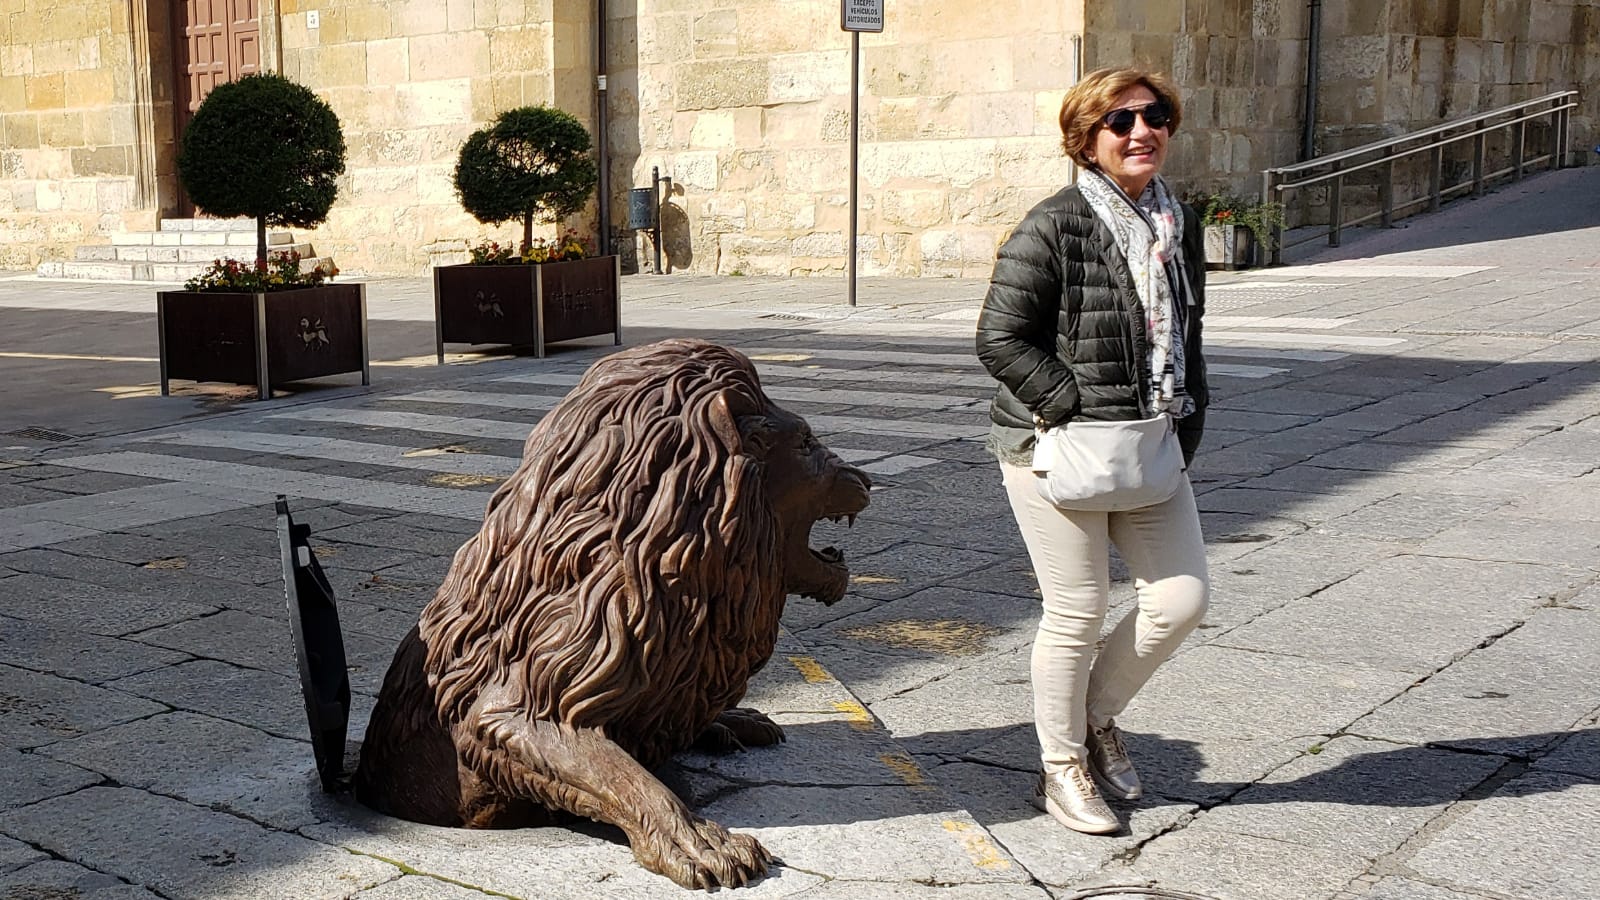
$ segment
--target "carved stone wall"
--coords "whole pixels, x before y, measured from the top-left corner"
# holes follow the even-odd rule
[[[106,235],[130,225],[154,222],[154,210],[143,210],[151,185],[140,183],[141,168],[154,162],[140,157],[138,135],[140,101],[136,83],[134,27],[136,10],[130,0],[8,0],[0,19],[0,268],[30,268],[40,261],[67,258],[79,243],[103,242]],[[147,35],[142,52],[150,53]]]
[[[847,262],[850,36],[840,30],[838,0],[639,0],[611,4],[614,182],[619,188],[648,184],[653,165],[674,179],[674,197],[664,219],[664,244],[675,269],[703,273],[793,274],[841,273]],[[1069,169],[1059,150],[1056,117],[1062,92],[1073,80],[1073,37],[1082,32],[1081,0],[1016,0],[999,16],[994,6],[962,0],[920,0],[888,7],[885,34],[863,34],[860,127],[860,273],[870,275],[984,275],[990,270],[998,241],[1028,207],[1066,183]],[[626,221],[620,201],[614,219]]]
[[[307,234],[321,255],[331,255],[344,270],[414,275],[434,263],[465,262],[465,245],[487,236],[508,243],[520,238],[520,225],[483,226],[462,211],[451,182],[458,151],[468,136],[503,110],[530,104],[554,105],[575,115],[593,132],[592,89],[593,2],[570,0],[278,0],[282,74],[319,92],[339,115],[347,144],[347,173],[327,223]],[[307,27],[310,11],[318,12],[318,28]]]

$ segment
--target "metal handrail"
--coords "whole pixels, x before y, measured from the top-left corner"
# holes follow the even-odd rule
[[[1577,91],[1568,89],[1439,125],[1294,164],[1263,170],[1262,201],[1282,203],[1288,192],[1329,181],[1329,228],[1284,244],[1282,224],[1272,227],[1270,264],[1281,264],[1281,249],[1326,236],[1330,246],[1340,246],[1340,230],[1378,218],[1384,228],[1392,225],[1394,211],[1428,203],[1430,210],[1438,210],[1444,196],[1469,187],[1474,195],[1482,193],[1484,182],[1508,174],[1520,180],[1526,167],[1550,160],[1553,169],[1563,167],[1563,152],[1568,142],[1571,110],[1577,107]],[[1379,211],[1346,221],[1343,217],[1342,192],[1345,177],[1376,167],[1386,168],[1379,186]],[[1433,156],[1427,194],[1398,204],[1394,200],[1394,162],[1426,152]],[[1441,184],[1445,146],[1475,138],[1471,180],[1446,187]],[[1485,173],[1486,135],[1506,128],[1514,129],[1510,166]],[[1526,158],[1526,122],[1551,116],[1551,146],[1548,153]],[[1346,162],[1373,157],[1349,166]],[[1416,146],[1401,148],[1407,144],[1421,141]]]

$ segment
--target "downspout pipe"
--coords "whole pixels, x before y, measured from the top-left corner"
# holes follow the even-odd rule
[[[596,45],[596,138],[598,162],[598,181],[599,247],[601,256],[613,253],[610,198],[610,166],[608,140],[608,108],[607,71],[608,53],[607,30],[607,0],[597,0]]]
[[[1300,161],[1306,161],[1315,157],[1315,139],[1320,75],[1319,70],[1322,0],[1308,0],[1308,27],[1306,57],[1306,71]]]

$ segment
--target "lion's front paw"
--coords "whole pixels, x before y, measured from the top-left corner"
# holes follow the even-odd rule
[[[633,852],[641,865],[667,877],[685,888],[739,887],[765,874],[774,858],[753,836],[731,833],[717,823],[691,814],[687,819],[673,822],[668,833],[651,828],[642,839],[633,841]]]
[[[729,729],[744,746],[769,746],[785,741],[784,729],[760,711],[750,708],[731,708],[718,715],[717,723]]]

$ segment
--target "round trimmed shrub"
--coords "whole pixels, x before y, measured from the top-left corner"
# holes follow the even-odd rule
[[[523,223],[522,250],[531,246],[533,222],[550,222],[582,210],[597,182],[599,173],[590,154],[591,136],[576,118],[560,110],[542,106],[530,106],[503,111],[491,124],[471,135],[462,147],[453,181],[463,208],[481,223],[492,225],[519,220]]]
[[[307,88],[273,73],[252,75],[215,87],[202,103],[184,133],[177,163],[179,178],[193,202],[209,214],[221,217],[247,216],[257,220],[257,260],[266,260],[266,226],[314,227],[324,221],[337,195],[337,178],[344,172],[346,147],[337,116],[328,104]]]

